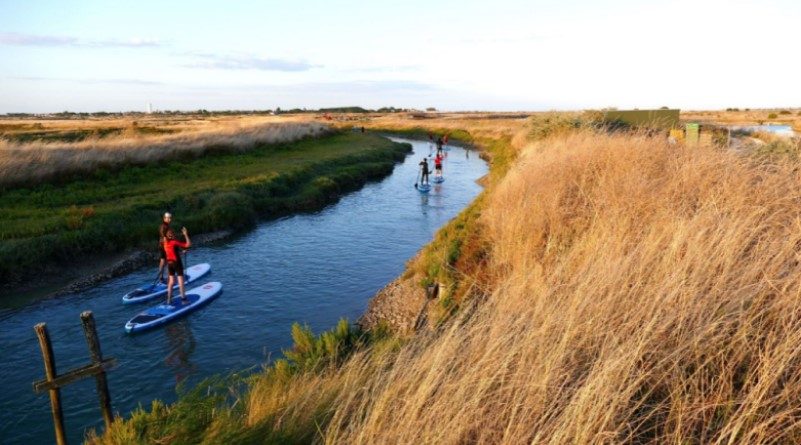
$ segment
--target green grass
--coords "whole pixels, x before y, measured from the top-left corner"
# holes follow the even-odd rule
[[[219,154],[191,160],[178,160],[145,167],[130,167],[114,173],[101,169],[82,179],[60,185],[44,184],[31,188],[11,189],[0,196],[0,283],[19,281],[40,271],[45,266],[72,261],[78,256],[123,250],[138,246],[155,246],[160,215],[166,210],[173,211],[175,227],[186,226],[194,234],[224,229],[243,229],[249,227],[260,217],[273,217],[295,211],[313,210],[335,199],[342,193],[390,173],[395,162],[402,160],[412,147],[406,144],[397,144],[379,136],[348,133],[317,139],[309,139],[294,143],[262,146],[242,154]]]

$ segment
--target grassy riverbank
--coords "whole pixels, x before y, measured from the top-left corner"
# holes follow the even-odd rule
[[[168,161],[153,165],[129,167],[114,173],[101,169],[76,180],[57,185],[49,184],[6,190],[0,199],[0,275],[0,282],[15,283],[41,272],[47,268],[99,253],[125,250],[135,246],[153,247],[153,234],[163,212],[170,209],[175,214],[176,226],[185,225],[195,234],[223,229],[240,229],[250,226],[260,217],[272,217],[295,211],[313,210],[337,198],[340,194],[391,172],[393,165],[404,158],[410,149],[408,145],[394,143],[378,136],[344,133],[285,144],[258,145],[243,153],[223,152],[194,159]]]

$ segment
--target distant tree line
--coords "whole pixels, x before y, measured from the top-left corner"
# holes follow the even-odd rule
[[[88,112],[74,112],[66,111],[55,113],[7,113],[1,116],[16,118],[45,117],[50,117],[64,119],[80,119],[96,117],[122,117],[156,115],[179,116],[183,115],[192,116],[198,116],[256,115],[294,114],[303,113],[393,113],[411,111],[408,109],[391,107],[382,107],[374,110],[356,106],[337,107],[313,109],[299,108],[284,110],[279,107],[273,110],[222,110],[212,111],[201,109],[191,111],[169,110],[160,110],[150,113],[137,111],[115,112],[108,112],[104,111],[87,113]]]

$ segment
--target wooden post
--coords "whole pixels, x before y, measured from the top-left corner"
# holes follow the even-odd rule
[[[426,295],[428,299],[435,299],[438,297],[439,291],[439,283],[435,282],[427,286],[426,291]]]
[[[38,323],[34,328],[38,338],[44,361],[46,381],[50,381],[54,380],[57,374],[55,360],[47,328],[45,323]],[[56,441],[57,445],[67,445],[60,395],[60,389],[56,387],[49,390],[51,409],[55,429]]]
[[[84,311],[81,315],[82,324],[89,349],[92,363],[69,371],[61,375],[57,375],[54,355],[48,332],[45,323],[39,323],[34,328],[39,340],[45,366],[45,379],[33,382],[33,390],[37,393],[49,391],[57,445],[67,445],[60,394],[61,387],[88,377],[95,376],[97,391],[104,420],[107,428],[112,424],[113,417],[106,376],[106,371],[114,367],[117,361],[113,358],[103,358],[102,355],[92,312]]]
[[[92,311],[83,311],[80,316],[82,323],[84,332],[89,349],[92,363],[100,367],[100,371],[95,375],[96,383],[96,388],[102,413],[106,427],[109,428],[114,419],[111,408],[111,401],[107,383],[106,374],[102,367],[103,361],[100,345],[96,330],[95,322]]]

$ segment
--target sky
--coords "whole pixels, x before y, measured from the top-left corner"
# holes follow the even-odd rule
[[[530,0],[276,1],[44,1],[0,0],[0,113],[79,111],[145,111],[150,103],[157,110],[312,108],[342,106],[425,108],[502,111],[672,107],[691,109],[801,107],[799,40],[797,31],[801,18],[801,1],[701,0],[690,1],[610,0]]]

